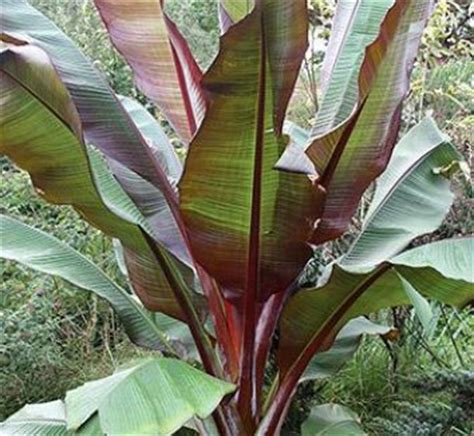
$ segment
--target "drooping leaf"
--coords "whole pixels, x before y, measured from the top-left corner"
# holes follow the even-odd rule
[[[2,4],[2,13],[0,17],[1,40],[20,45],[30,43],[46,52],[54,65],[56,71],[68,91],[80,117],[87,142],[97,147],[107,156],[119,162],[143,177],[161,190],[171,209],[176,205],[177,197],[154,154],[106,82],[104,78],[78,50],[70,39],[60,31],[58,27],[24,0],[5,0]],[[136,203],[140,206],[137,198]]]
[[[338,372],[346,362],[350,360],[356,352],[361,340],[362,336],[366,334],[375,335],[385,335],[392,331],[391,327],[377,324],[364,317],[358,317],[349,321],[340,331],[337,335],[333,344],[328,350],[317,354],[311,361],[300,380],[302,382],[310,380],[326,378],[332,376]]]
[[[462,308],[474,299],[474,289],[471,269],[473,259],[472,238],[439,241],[415,248],[391,259],[374,270],[363,274],[346,271],[336,264],[326,284],[319,288],[299,292],[291,298],[283,313],[281,321],[281,336],[278,358],[280,370],[284,373],[292,367],[302,371],[315,352],[325,350],[330,346],[337,331],[351,318],[375,312],[381,309],[411,303],[399,276],[406,280],[423,296]]]
[[[107,434],[171,434],[176,431],[194,416],[205,418],[211,414],[225,395],[234,391],[234,385],[221,381],[194,368],[179,360],[162,358],[144,361],[136,366],[120,369],[111,376],[88,383],[66,394],[67,422],[68,429],[77,430],[95,413],[98,413],[101,429]]]
[[[273,168],[285,144],[285,138],[278,135],[286,105],[286,92],[292,89],[304,50],[306,36],[294,31],[295,22],[306,21],[305,1],[287,2],[266,1],[222,36],[220,54],[204,77],[202,85],[209,95],[209,108],[205,119],[191,145],[180,187],[181,210],[188,228],[194,253],[200,263],[226,288],[239,296],[247,288],[252,288],[257,299],[264,300],[272,293],[283,290],[294,280],[311,253],[305,242],[315,214],[315,191],[306,176],[277,172]],[[296,17],[290,23],[289,16]],[[286,44],[280,44],[286,38]]]
[[[82,289],[92,292],[108,301],[117,313],[132,341],[140,345],[151,348],[166,349],[169,345],[165,331],[159,328],[152,317],[129,293],[114,282],[84,256],[62,242],[47,234],[6,216],[0,215],[0,236],[2,248],[0,254],[2,258],[16,261],[36,270],[59,277]]]
[[[331,436],[351,436],[366,435],[360,424],[360,420],[356,413],[346,407],[337,404],[330,403],[319,405],[312,408],[309,416],[302,426],[302,436],[320,436],[324,435]]]
[[[93,0],[106,26],[113,44],[124,57],[133,69],[137,86],[152,100],[159,106],[184,143],[188,144],[200,123],[205,111],[205,102],[200,85],[202,74],[190,51],[189,47],[177,28],[163,10],[163,0]]]
[[[436,230],[449,210],[454,198],[448,179],[434,170],[461,161],[462,157],[450,142],[448,137],[440,132],[431,118],[426,118],[407,133],[397,145],[387,168],[377,181],[375,193],[363,223],[361,232],[355,242],[339,263],[346,268],[369,269],[400,252],[404,248],[416,237]]]
[[[402,102],[408,91],[409,77],[424,26],[432,7],[432,0],[396,0],[388,11],[389,2],[373,2],[366,0],[357,3],[354,9],[355,16],[347,34],[342,39],[339,54],[332,68],[332,78],[328,85],[312,136],[312,141],[305,149],[320,176],[320,182],[327,192],[323,216],[312,237],[312,242],[319,243],[339,237],[347,228],[363,193],[369,185],[383,170],[386,166],[397,138]],[[384,17],[375,40],[370,42],[373,37],[374,20]],[[284,159],[279,162],[279,167],[295,170],[295,164]],[[352,48],[360,44],[361,32],[365,41],[362,47],[366,49],[361,59],[360,50]],[[369,39],[366,35],[366,28],[373,29]],[[386,13],[385,17],[379,10],[384,4]],[[327,110],[323,107],[327,99]],[[333,88],[337,95],[332,95]],[[368,15],[369,21],[364,20]]]
[[[1,84],[2,97],[1,118],[2,135],[0,151],[8,156],[21,167],[28,171],[37,190],[47,201],[58,204],[71,204],[94,225],[117,237],[121,236],[128,246],[134,249],[138,248],[136,241],[140,231],[129,220],[124,211],[121,216],[115,215],[103,201],[97,190],[90,166],[88,153],[83,141],[80,120],[68,92],[57,75],[45,52],[31,45],[17,46],[7,44],[2,51]],[[115,205],[119,210],[122,205]]]
[[[159,300],[159,304],[145,302],[150,309],[163,311],[169,315],[185,319],[176,301],[169,283],[144,238],[142,230],[154,237],[154,231],[140,212],[109,172],[102,158],[84,145],[80,121],[70,96],[44,51],[29,44],[20,46],[4,43],[2,52],[1,81],[2,99],[0,120],[2,131],[0,142],[0,151],[8,156],[29,173],[38,192],[50,203],[71,205],[90,223],[112,237],[118,238],[136,258],[142,270],[146,268],[154,280],[154,287],[137,293]],[[179,272],[193,276],[191,271],[176,260],[176,268],[181,268]],[[135,288],[140,289],[140,282],[132,278]]]
[[[66,428],[64,403],[60,400],[56,400],[48,403],[34,404],[27,405],[12,415],[5,421],[0,424],[0,433],[4,436],[22,435],[39,436],[68,436],[68,432]]]

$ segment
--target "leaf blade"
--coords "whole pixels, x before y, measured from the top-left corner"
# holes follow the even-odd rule
[[[0,150],[29,173],[36,188],[47,201],[57,204],[71,205],[91,224],[110,236],[120,239],[129,251],[133,252],[141,269],[147,269],[154,279],[154,287],[141,293],[141,297],[148,295],[158,297],[159,301],[145,301],[151,310],[161,310],[172,316],[185,320],[168,282],[145,240],[141,229],[155,237],[154,231],[134,204],[113,177],[99,154],[84,145],[80,123],[71,97],[45,52],[39,48],[29,45],[18,46],[7,44],[7,49],[1,53],[2,63],[2,115],[0,119],[2,130]],[[176,259],[176,268],[181,267],[189,275],[193,273]],[[141,283],[134,280],[136,287]]]
[[[163,10],[163,1],[147,0],[136,1],[96,0],[94,2],[107,28],[111,41],[133,69],[137,86],[153,101],[160,107],[178,134],[187,145],[201,122],[205,109],[205,100],[200,85],[202,73],[194,59],[185,40]]]
[[[357,239],[338,263],[347,269],[369,269],[398,253],[417,237],[434,231],[438,228],[453,203],[454,195],[451,191],[449,179],[435,172],[436,168],[446,166],[463,159],[451,143],[448,137],[441,132],[431,118],[426,118],[407,133],[396,146],[392,157],[385,171],[377,181],[375,192]]]
[[[226,394],[233,392],[235,386],[212,377],[178,360],[166,358],[145,361],[134,367],[122,369],[108,377],[88,383],[67,393],[66,398],[66,406],[68,411],[67,422],[69,429],[77,429],[98,410],[101,427],[106,434],[141,434],[145,433],[172,434],[193,417],[205,418],[210,415]],[[156,396],[156,392],[161,392],[162,398]]]
[[[284,145],[284,138],[278,135],[279,110],[286,104],[282,97],[280,109],[276,109],[274,97],[276,82],[272,80],[271,65],[287,55],[289,61],[288,74],[281,88],[286,88],[293,79],[296,62],[285,50],[277,56],[270,48],[275,42],[273,17],[267,25],[266,17],[279,16],[279,9],[270,1],[268,8],[257,8],[222,36],[220,53],[213,65],[204,77],[203,86],[209,94],[210,104],[206,117],[190,148],[183,177],[180,183],[180,207],[190,234],[193,251],[200,262],[224,287],[230,290],[232,298],[240,298],[246,288],[251,268],[258,262],[261,279],[258,284],[257,299],[264,300],[272,293],[284,290],[294,279],[311,252],[305,241],[310,225],[308,217],[315,215],[315,195],[311,183],[305,176],[276,172],[273,167]],[[291,7],[300,12],[304,2],[291,2]],[[284,20],[280,31],[283,36],[291,24]],[[251,256],[250,249],[259,245],[259,251]],[[215,241],[219,241],[217,257]],[[273,214],[278,207],[280,214]],[[293,47],[293,42],[284,49]],[[258,242],[252,245],[251,239]]]
[[[169,345],[165,333],[159,329],[149,314],[122,288],[115,283],[85,257],[57,239],[45,233],[6,216],[0,214],[0,233],[2,244],[1,257],[21,263],[38,271],[57,276],[82,289],[91,292],[108,301],[117,313],[131,339],[139,345],[155,349],[166,349]]]
[[[341,436],[366,435],[361,426],[359,417],[353,411],[346,407],[337,404],[329,403],[327,404],[319,405],[312,408],[308,419],[302,424],[302,436],[309,436],[336,435]]]

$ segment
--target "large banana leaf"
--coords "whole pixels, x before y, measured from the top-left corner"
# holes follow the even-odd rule
[[[412,249],[398,255],[391,259],[391,263],[396,266],[396,270],[422,294],[428,297],[432,296],[447,304],[451,304],[461,307],[469,303],[474,296],[474,289],[472,285],[474,278],[473,260],[474,252],[474,238],[470,237],[439,241]],[[458,280],[462,281],[462,287],[449,287]]]
[[[151,434],[168,435],[173,434],[194,417],[205,419],[212,413],[224,396],[236,389],[233,385],[214,378],[180,361],[173,359],[160,358],[141,362],[135,366],[119,369],[111,376],[88,383],[67,393],[65,404],[59,400],[47,403],[28,405],[0,424],[0,433],[5,436],[16,435],[63,436],[71,435],[88,436],[116,435],[120,434],[135,435]]]
[[[234,391],[235,386],[210,376],[179,360],[164,358],[143,361],[136,366],[120,369],[111,376],[91,382],[66,393],[67,427],[72,430],[79,430],[94,414],[98,413],[101,428],[104,433],[113,435],[120,434],[151,434],[168,435],[175,432],[194,416],[204,419],[209,416],[221,401],[224,396]]]
[[[285,112],[288,91],[292,89],[306,45],[306,34],[295,30],[301,26],[306,27],[305,1],[281,2],[269,1],[263,2],[221,37],[221,47],[218,57],[204,77],[202,84],[209,96],[209,108],[204,121],[191,145],[180,187],[181,210],[188,228],[194,253],[200,263],[225,287],[238,296],[245,292],[252,294],[249,299],[266,300],[272,293],[284,290],[295,278],[311,254],[311,250],[305,243],[315,215],[315,192],[307,176],[277,172],[273,168],[287,140],[278,134],[281,129],[281,115]]]
[[[107,234],[120,240],[129,251],[134,253],[142,269],[147,270],[155,281],[153,290],[145,288],[136,277],[131,279],[139,293],[150,309],[162,311],[172,316],[185,319],[174,297],[173,290],[144,237],[142,231],[154,236],[153,230],[132,202],[109,173],[99,155],[89,152],[83,142],[80,122],[69,94],[43,50],[28,44],[21,46],[5,44],[1,53],[2,63],[1,74],[2,106],[0,151],[10,157],[20,166],[30,173],[34,184],[40,194],[47,200],[54,203],[72,205],[87,221]],[[175,267],[191,276],[193,272],[177,261]],[[91,167],[92,162],[95,172]]]
[[[97,147],[106,155],[139,174],[161,190],[171,208],[175,207],[177,197],[153,152],[106,82],[104,76],[93,68],[91,63],[80,53],[71,40],[58,29],[56,25],[35,9],[25,0],[3,0],[2,5],[2,13],[0,17],[1,40],[21,45],[27,42],[44,50],[49,56],[57,72],[68,91],[80,117],[87,141]],[[133,199],[140,206],[139,199]]]
[[[387,168],[377,181],[375,193],[363,223],[361,234],[339,263],[345,268],[369,269],[398,253],[409,244],[411,240],[421,235],[432,232],[438,228],[453,202],[454,194],[450,191],[449,180],[437,170],[452,165],[452,163],[461,161],[462,157],[451,143],[449,137],[440,132],[431,118],[426,118],[406,134],[397,146]]]
[[[5,421],[0,424],[0,430],[2,435],[9,436],[23,434],[43,436],[67,436],[65,417],[65,410],[63,402],[59,400],[47,403],[27,405],[11,416]]]
[[[392,258],[371,272],[360,274],[347,271],[336,264],[326,284],[319,288],[299,292],[289,302],[283,313],[281,321],[281,335],[278,362],[281,370],[286,373],[292,366],[294,370],[301,365],[301,370],[315,352],[322,351],[329,346],[337,331],[347,320],[362,315],[372,313],[381,309],[411,303],[400,277],[408,281],[421,295],[458,307],[462,307],[474,300],[474,290],[472,273],[473,251],[473,238],[464,238],[439,241],[415,248]]]
[[[398,134],[401,104],[408,90],[410,73],[425,23],[432,8],[432,0],[397,0],[393,2],[363,0],[352,5],[354,17],[346,33],[335,39],[338,55],[331,68],[332,73],[312,135],[311,143],[307,146],[306,151],[320,176],[319,182],[327,189],[327,198],[322,218],[312,237],[312,242],[319,243],[338,237],[346,230],[363,193],[371,182],[383,171],[389,159]],[[293,156],[289,154],[278,165],[283,168],[297,169]],[[374,41],[375,23],[384,17]]]
[[[358,1],[350,0],[342,0],[337,2],[330,38],[324,59],[321,74],[321,87],[323,93],[315,124],[305,146],[298,150],[289,148],[282,157],[279,164],[282,168],[297,171],[308,171],[303,164],[304,152],[312,143],[315,139],[344,122],[353,112],[359,96],[358,85],[358,77],[365,73],[369,78],[372,74],[372,70],[367,67],[363,68],[364,59],[370,60],[369,55],[374,54],[376,47],[382,53],[386,50],[386,46],[393,34],[393,30],[399,19],[399,12],[389,20],[387,15],[396,0],[383,0],[376,2],[365,0]],[[340,138],[342,131],[336,130],[334,137],[330,136],[323,143],[319,150],[320,154],[325,154],[321,158],[319,164],[314,163],[318,174],[322,174],[330,158],[335,145]],[[372,46],[372,51],[367,50]],[[400,5],[395,9],[399,10]]]
[[[176,27],[163,10],[164,0],[93,0],[108,30],[111,40],[133,69],[137,86],[160,107],[184,143],[188,144],[200,123],[205,111],[205,103],[200,84],[202,74],[189,49],[185,40]]]
[[[160,329],[151,315],[125,290],[116,284],[91,262],[75,250],[53,237],[45,233],[6,216],[0,215],[0,234],[1,246],[0,257],[22,263],[29,267],[48,274],[59,276],[74,285],[85,290],[92,292],[108,301],[117,313],[132,341],[142,346],[174,352],[170,345],[164,330]]]
[[[138,345],[154,349],[159,349],[198,360],[198,354],[188,326],[182,322],[158,312],[149,312],[138,302],[136,298],[114,282],[84,256],[62,242],[47,234],[6,216],[0,215],[0,234],[1,246],[0,257],[21,263],[29,267],[48,274],[55,275],[82,289],[92,292],[110,303],[118,315],[130,339]]]
[[[16,436],[20,435],[37,436],[69,436],[73,435],[92,436],[103,436],[104,434],[100,428],[97,415],[93,416],[79,431],[71,432],[67,430],[66,421],[66,412],[64,404],[61,400],[51,401],[51,402],[36,404],[30,404],[25,406],[6,420],[0,424],[0,431],[3,436]]]
[[[24,0],[5,0],[2,5],[2,12],[0,22],[2,33],[1,39],[22,45],[26,40],[45,50],[51,58],[55,68],[69,92],[79,114],[87,141],[101,150],[109,159],[113,159],[142,177],[160,190],[165,200],[163,207],[169,210],[161,215],[175,221],[181,235],[185,234],[184,224],[179,213],[177,191],[162,168],[154,150],[147,143],[136,126],[105,81],[103,76],[95,70],[91,63],[77,50],[72,42],[49,20],[33,8]],[[209,303],[219,309],[222,305],[218,288],[199,266],[194,264],[200,279],[200,285],[208,297]],[[164,252],[159,253],[155,252],[154,256],[168,269],[168,280],[172,279],[176,283],[183,283],[180,277],[173,277],[175,272],[171,265],[174,261]],[[137,194],[138,190],[130,190],[128,194],[141,210],[147,210],[149,197]],[[213,313],[223,327],[217,330],[225,336],[227,329],[225,317],[217,308]],[[189,302],[186,311],[189,317],[194,310],[190,307],[189,294],[182,289],[179,297]],[[154,237],[159,240],[163,235],[154,233]],[[180,258],[180,252],[175,251],[173,255]],[[143,277],[142,272],[137,272],[138,276]],[[187,246],[180,251],[187,252]],[[189,260],[182,258],[185,263]],[[225,344],[229,340],[220,342]]]

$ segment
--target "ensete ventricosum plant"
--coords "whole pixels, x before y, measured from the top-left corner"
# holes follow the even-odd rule
[[[3,215],[2,220],[2,256],[65,279],[110,301],[133,342],[165,354],[118,372],[97,384],[91,383],[68,393],[65,400],[34,406],[5,420],[4,431],[27,434],[39,426],[85,434],[170,434],[186,424],[205,434],[214,424],[221,435],[278,435],[299,382],[316,377],[324,356],[332,362],[325,370],[334,371],[340,366],[341,355],[329,356],[341,337],[357,342],[363,333],[385,334],[390,330],[360,317],[385,308],[412,303],[413,299],[427,297],[461,307],[473,300],[470,239],[443,240],[404,251],[414,238],[437,229],[453,202],[448,176],[464,165],[458,152],[429,117],[421,121],[398,142],[402,105],[409,88],[409,77],[427,19],[433,7],[433,0],[339,0],[320,77],[320,105],[309,133],[284,119],[308,45],[308,14],[306,0],[220,1],[219,11],[222,34],[218,54],[206,73],[201,71],[181,33],[165,11],[166,0],[93,0],[114,45],[132,68],[137,87],[161,110],[186,150],[184,165],[158,122],[138,102],[114,94],[103,77],[56,26],[24,0],[3,0],[1,20],[1,151],[29,174],[38,193],[51,203],[73,206],[87,222],[119,241],[131,290],[122,289],[82,256],[54,238]],[[344,255],[326,267],[317,286],[302,290],[300,276],[315,251],[346,232],[364,194],[377,178],[372,200],[356,240]],[[264,383],[271,349],[275,350],[277,372],[270,387]],[[202,372],[177,358],[200,365]],[[278,344],[272,342],[278,328]]]

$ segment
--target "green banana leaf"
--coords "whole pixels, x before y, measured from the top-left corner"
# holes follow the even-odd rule
[[[418,292],[425,297],[458,307],[463,307],[474,300],[474,279],[472,275],[473,253],[473,238],[463,238],[439,241],[415,248],[394,257],[372,271],[367,273],[356,273],[345,270],[336,264],[332,269],[325,284],[315,289],[301,291],[291,298],[283,312],[280,324],[281,336],[278,354],[278,362],[280,370],[284,374],[291,369],[302,373],[314,354],[328,349],[339,329],[350,319],[375,312],[382,309],[411,303],[400,277],[407,281]]]
[[[414,309],[416,315],[423,327],[425,331],[429,331],[431,325],[433,320],[433,314],[431,306],[427,300],[418,292],[416,290],[409,282],[399,275],[400,281]]]
[[[455,162],[460,162],[464,159],[451,143],[449,138],[440,131],[433,120],[428,117],[411,129],[396,146],[392,157],[385,171],[376,183],[376,189],[368,211],[363,222],[361,231],[357,239],[338,263],[346,269],[369,270],[378,264],[398,253],[417,237],[435,231],[441,224],[453,203],[454,195],[450,189],[449,179],[445,177],[437,169],[450,166]]]
[[[74,436],[94,436],[126,434],[131,435],[156,434],[161,435],[171,435],[187,424],[193,417],[204,419],[210,416],[224,396],[234,391],[235,386],[210,376],[178,360],[166,358],[144,360],[134,366],[119,368],[112,376],[86,383],[80,387],[67,392],[65,403],[60,400],[47,403],[27,405],[0,424],[0,431],[2,435]]]
[[[124,96],[118,96],[120,102],[153,151],[164,172],[173,184],[176,184],[182,175],[183,166],[181,161],[169,139],[160,124],[142,104],[132,98]]]
[[[79,430],[94,414],[98,413],[101,429],[106,434],[125,434],[129,435],[152,434],[168,435],[176,431],[194,416],[203,419],[209,416],[219,404],[224,396],[234,391],[235,386],[210,376],[181,361],[167,358],[145,360],[133,367],[119,369],[111,376],[87,383],[80,387],[66,393],[67,427],[71,430]]]
[[[165,329],[160,329],[151,314],[125,290],[115,283],[90,261],[72,248],[55,238],[45,233],[6,216],[0,214],[0,237],[2,248],[0,252],[0,257],[22,263],[26,266],[48,274],[57,276],[82,289],[92,292],[108,301],[117,313],[132,341],[138,344],[149,348],[166,350],[175,353],[171,346]]]
[[[302,426],[302,436],[321,436],[325,435],[330,436],[355,436],[366,435],[360,424],[360,420],[356,413],[346,407],[337,404],[330,403],[319,405],[312,408],[309,416]]]
[[[0,431],[3,436],[16,436],[20,435],[37,436],[105,436],[100,427],[99,419],[97,414],[93,415],[78,431],[67,431],[66,414],[65,406],[62,400],[56,400],[47,403],[31,404],[25,406],[17,412],[12,415],[5,421],[0,424]]]
[[[0,424],[0,431],[2,435],[7,436],[20,435],[43,436],[68,436],[69,433],[66,428],[65,413],[64,403],[60,400],[56,400],[48,403],[35,404],[27,405],[11,416],[5,421]]]

